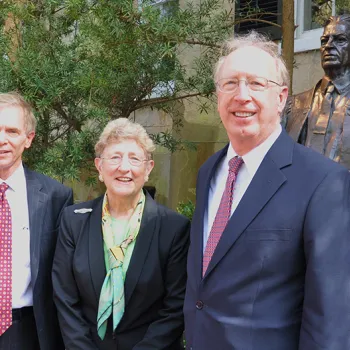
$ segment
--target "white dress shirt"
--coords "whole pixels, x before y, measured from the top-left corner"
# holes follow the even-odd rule
[[[265,141],[242,157],[244,163],[240,169],[236,179],[231,210],[231,216],[232,216],[249,185],[265,156],[273,144],[279,136],[282,130],[281,126],[279,124],[275,130]],[[230,144],[226,155],[219,164],[215,173],[211,180],[210,184],[207,209],[204,218],[203,241],[203,252],[204,252],[210,232],[212,226],[224,191],[229,169],[229,160],[238,155]]]
[[[3,182],[7,183],[9,187],[5,193],[11,209],[12,223],[12,308],[19,308],[33,305],[33,297],[31,281],[30,260],[30,242],[29,219],[26,181],[22,163],[9,178],[5,180],[0,179],[0,184]]]

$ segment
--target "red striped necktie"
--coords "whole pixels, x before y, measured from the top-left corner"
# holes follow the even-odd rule
[[[11,326],[12,322],[12,226],[11,211],[5,193],[9,186],[5,183],[0,184],[0,336]]]
[[[222,196],[221,201],[212,226],[204,253],[203,258],[203,263],[202,276],[206,275],[205,274],[213,254],[230,217],[233,198],[234,186],[238,172],[243,163],[243,158],[236,156],[229,161],[229,170],[225,188]]]

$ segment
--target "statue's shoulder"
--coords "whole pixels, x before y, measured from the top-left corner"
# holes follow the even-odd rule
[[[310,110],[315,92],[321,82],[320,80],[315,86],[310,89],[295,95],[289,96],[286,105],[283,116],[284,124],[286,130],[292,138],[296,141],[298,140],[304,125],[307,118],[308,113]]]
[[[308,90],[292,96],[290,96],[290,99],[294,108],[310,108],[314,95],[315,91],[317,88],[319,84],[317,84],[317,85]]]

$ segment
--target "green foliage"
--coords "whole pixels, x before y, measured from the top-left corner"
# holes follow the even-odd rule
[[[181,214],[187,217],[188,217],[191,221],[193,216],[195,208],[195,204],[190,200],[186,201],[188,202],[180,202],[176,210]]]
[[[343,14],[350,14],[350,0],[336,0],[335,4],[336,10],[336,14],[340,15]]]
[[[333,1],[331,0],[315,0],[312,2],[313,22],[317,23],[322,26],[323,26],[326,21],[332,14]],[[345,13],[350,13],[350,0],[336,0],[335,3],[335,11],[337,15]]]
[[[128,116],[133,112],[147,106],[165,111],[173,117],[175,126],[181,127],[181,106],[188,97],[196,98],[202,96],[210,98],[214,88],[211,77],[212,67],[219,54],[217,43],[230,35],[234,22],[232,12],[225,9],[221,0],[206,0],[187,4],[185,8],[180,8],[175,0],[164,10],[148,1],[116,0],[26,0],[22,1],[4,0],[0,2],[0,22],[5,25],[0,36],[0,91],[17,90],[34,106],[38,123],[37,134],[31,150],[25,156],[29,166],[60,179],[79,179],[81,169],[92,169],[93,146],[104,125],[111,119]],[[184,147],[184,141],[173,132],[165,132],[153,136],[155,141],[174,151]],[[192,48],[198,48],[199,55],[190,67],[182,57],[191,54]],[[206,101],[200,98],[194,101],[202,112],[207,110]]]

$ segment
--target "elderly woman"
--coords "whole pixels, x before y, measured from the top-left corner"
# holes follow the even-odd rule
[[[142,126],[123,118],[108,123],[95,147],[96,155],[95,164],[99,174],[99,179],[105,183],[106,193],[97,199],[67,207],[63,214],[53,267],[54,298],[57,308],[63,339],[67,350],[111,350],[182,349],[183,315],[183,303],[186,279],[186,258],[189,240],[189,222],[185,217],[158,204],[142,189],[155,163],[150,157],[155,146]]]

